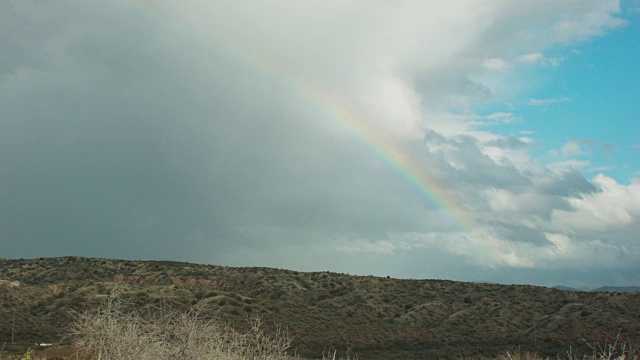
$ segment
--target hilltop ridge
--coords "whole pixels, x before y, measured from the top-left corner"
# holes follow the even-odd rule
[[[518,347],[552,356],[565,353],[567,349],[585,350],[585,340],[602,342],[620,337],[638,344],[640,329],[640,294],[616,292],[576,292],[536,286],[456,282],[447,280],[413,280],[368,276],[357,276],[327,272],[301,272],[283,269],[230,267],[167,261],[138,261],[73,257],[31,259],[0,259],[0,342],[10,342],[10,322],[15,318],[15,342],[30,344],[38,341],[65,342],[65,330],[72,321],[70,311],[82,311],[99,305],[117,282],[127,289],[123,295],[140,311],[163,304],[182,311],[195,309],[205,316],[214,316],[242,327],[248,316],[260,316],[267,326],[282,325],[287,327],[294,338],[293,346],[302,356],[317,357],[329,348],[357,353],[366,358],[416,358],[487,354],[495,354],[506,349]]]

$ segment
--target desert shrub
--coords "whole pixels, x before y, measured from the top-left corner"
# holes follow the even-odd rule
[[[585,354],[581,356],[573,354],[571,350],[567,352],[566,357],[557,356],[552,359],[581,360],[640,360],[640,348],[629,344],[620,342],[617,340],[612,344],[605,343],[604,345],[586,343],[591,350],[591,354]],[[499,355],[495,358],[473,358],[478,359],[515,360],[546,360],[551,359],[548,357],[544,358],[537,354],[516,350],[514,351],[508,351],[503,354]]]
[[[251,320],[249,330],[245,333],[238,332],[228,325],[214,319],[200,318],[196,312],[181,313],[161,309],[149,316],[143,316],[134,310],[125,311],[126,306],[116,291],[106,301],[104,306],[81,314],[77,314],[71,335],[80,353],[87,358],[107,360],[185,359],[287,359],[292,358],[287,352],[291,344],[291,339],[285,330],[278,329],[270,336],[263,331],[259,319]]]

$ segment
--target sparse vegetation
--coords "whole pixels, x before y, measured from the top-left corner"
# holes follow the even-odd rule
[[[105,308],[104,303],[115,286],[121,287],[120,299],[128,306],[126,314],[150,314],[160,308],[172,309],[174,314],[197,314],[198,319],[214,319],[243,335],[251,331],[246,322],[247,316],[261,317],[265,334],[274,334],[276,323],[289,328],[292,348],[305,358],[319,358],[330,348],[344,357],[348,350],[362,358],[457,358],[506,356],[505,349],[521,348],[520,352],[509,352],[512,358],[537,355],[541,358],[568,358],[567,348],[575,358],[603,359],[593,356],[593,350],[583,339],[594,340],[615,339],[620,332],[620,343],[640,344],[640,293],[588,293],[521,285],[476,284],[441,280],[406,280],[332,273],[307,273],[265,268],[234,268],[173,262],[135,261],[75,258],[46,258],[21,260],[0,260],[0,344],[8,344],[4,351],[14,354],[13,360],[37,342],[52,342],[59,346],[73,345],[66,332],[76,319],[69,314],[83,314]],[[628,346],[625,359],[631,358]]]
[[[149,316],[144,316],[133,310],[127,311],[116,289],[103,307],[77,315],[75,325],[72,331],[72,338],[82,358],[109,360],[180,359],[184,360],[215,359],[286,359],[293,358],[286,352],[291,346],[291,339],[285,330],[279,329],[268,335],[261,327],[260,318],[253,318],[247,332],[240,333],[230,326],[218,320],[201,317],[194,311],[183,313],[162,309]]]

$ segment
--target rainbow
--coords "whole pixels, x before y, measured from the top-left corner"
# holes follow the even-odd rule
[[[298,91],[323,112],[328,120],[346,130],[349,135],[369,152],[386,165],[394,174],[411,188],[422,202],[437,210],[439,216],[452,225],[459,231],[467,232],[474,228],[473,222],[460,207],[457,200],[428,170],[422,163],[397,141],[392,137],[384,134],[357,111],[340,100],[332,94],[319,87],[313,87],[308,84],[292,83]]]
[[[302,81],[285,69],[253,49],[243,48],[237,44],[206,34],[208,40],[213,40],[216,51],[221,51],[234,60],[259,73],[275,83],[285,88],[299,99],[318,111],[330,125],[341,129],[387,167],[413,191],[421,202],[435,210],[442,219],[459,231],[467,233],[476,227],[474,221],[460,205],[460,201],[428,171],[422,163],[397,141],[390,136],[384,134],[370,123],[365,116],[320,85]],[[121,0],[121,4],[125,7],[171,24],[180,31],[189,33],[197,31],[185,21],[179,19],[145,1]]]

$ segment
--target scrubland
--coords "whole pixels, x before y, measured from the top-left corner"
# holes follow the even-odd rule
[[[75,258],[53,258],[24,260],[0,260],[0,349],[2,360],[14,359],[38,342],[54,342],[56,349],[40,349],[30,357],[45,356],[49,359],[70,359],[73,353],[87,359],[193,359],[382,358],[393,359],[416,358],[441,359],[638,359],[638,350],[628,344],[637,344],[640,337],[640,293],[585,293],[522,285],[477,284],[438,280],[405,280],[331,273],[307,273],[265,268],[235,268],[171,262],[152,262]]]

